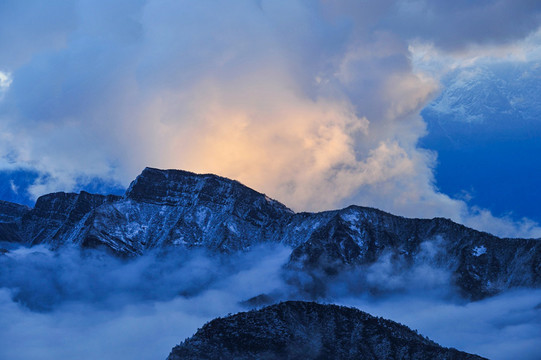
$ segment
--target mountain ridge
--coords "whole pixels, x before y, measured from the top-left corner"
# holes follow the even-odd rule
[[[432,265],[450,272],[453,283],[459,287],[463,295],[472,299],[480,299],[513,287],[541,287],[541,241],[533,239],[502,239],[490,234],[471,229],[444,218],[414,219],[398,216],[376,209],[352,205],[343,209],[312,213],[305,212],[295,213],[284,205],[236,181],[210,174],[201,175],[179,170],[164,170],[146,168],[132,183],[124,196],[63,193],[48,194],[39,198],[33,210],[0,202],[0,236],[5,240],[30,245],[43,244],[55,249],[70,244],[84,248],[103,248],[121,256],[137,256],[153,249],[165,249],[169,247],[200,248],[226,253],[247,250],[260,244],[277,243],[291,247],[292,251],[286,266],[288,270],[306,273],[311,283],[302,285],[311,297],[324,296],[326,290],[319,285],[342,271],[370,265],[387,256],[396,264],[395,272],[426,261]]]

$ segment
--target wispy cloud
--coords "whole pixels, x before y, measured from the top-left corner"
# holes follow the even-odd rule
[[[15,183],[14,180],[10,180],[10,187],[13,193],[18,194],[18,187]]]

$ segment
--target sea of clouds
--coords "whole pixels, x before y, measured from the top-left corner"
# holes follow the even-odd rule
[[[300,299],[353,306],[370,313],[403,323],[444,346],[456,348],[495,359],[538,359],[538,343],[541,339],[541,290],[517,289],[478,302],[469,302],[459,297],[449,281],[449,275],[428,258],[407,269],[397,266],[386,255],[370,266],[328,278],[326,294],[315,298],[308,295],[290,281],[283,266],[287,263],[291,249],[281,246],[261,246],[246,252],[226,255],[197,250],[150,253],[133,259],[120,259],[97,251],[82,251],[68,248],[54,252],[42,247],[18,248],[11,246],[11,250],[0,258],[0,359],[52,359],[67,358],[90,359],[148,359],[165,358],[173,346],[191,335],[206,322],[216,317],[247,310],[246,300],[261,294],[269,294],[277,300]]]

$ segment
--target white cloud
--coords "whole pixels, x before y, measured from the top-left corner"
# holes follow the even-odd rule
[[[142,359],[165,358],[173,346],[191,335],[206,322],[215,317],[246,310],[238,303],[257,295],[275,293],[287,299],[303,297],[283,280],[281,269],[292,249],[262,246],[243,253],[226,256],[210,255],[196,250],[171,254],[149,254],[133,259],[120,259],[90,251],[83,254],[67,248],[55,253],[38,246],[31,249],[20,248],[0,257],[3,271],[0,276],[0,357],[8,359],[62,359],[66,358],[89,359]],[[437,239],[423,244],[414,264],[394,261],[386,255],[368,267],[342,273],[328,279],[329,297],[319,300],[357,307],[361,310],[402,323],[443,345],[497,359],[537,359],[541,322],[541,290],[530,289],[509,291],[488,299],[469,303],[458,297],[450,283],[451,276],[442,266]]]
[[[18,190],[19,188],[15,183],[13,179],[11,179],[10,182],[10,187],[13,193],[18,194]]]
[[[416,148],[417,141],[427,131],[418,112],[439,89],[434,71],[418,67],[419,47],[409,47],[409,39],[387,21],[398,13],[406,24],[409,19],[395,2],[362,3],[344,1],[315,4],[293,1],[281,2],[257,1],[201,3],[165,1],[101,3],[81,1],[74,7],[53,3],[44,14],[57,10],[66,16],[65,23],[49,26],[41,19],[19,36],[29,37],[40,29],[42,43],[5,42],[0,51],[12,53],[0,66],[9,66],[14,80],[0,106],[1,166],[29,167],[43,174],[29,191],[35,196],[49,191],[73,191],[83,182],[98,177],[126,185],[146,166],[212,172],[237,179],[282,201],[297,210],[321,210],[355,203],[373,206],[406,216],[444,216],[491,230],[490,222],[469,222],[470,211],[464,203],[439,193],[433,185],[434,155]],[[529,27],[498,39],[500,32],[484,33],[479,39],[508,44],[510,39],[523,37]],[[17,17],[0,25],[0,33],[8,33],[18,26]],[[29,15],[17,5],[12,4],[21,23]],[[434,40],[428,31],[416,33],[416,39]],[[462,49],[473,42],[463,34],[452,42],[463,41]],[[441,11],[443,3],[434,8]]]
[[[404,324],[442,345],[494,359],[506,359],[518,357],[522,359],[538,359],[538,344],[541,339],[539,328],[541,324],[539,305],[539,298],[541,294],[539,290],[520,290],[506,293],[481,301],[469,303],[462,303],[439,299],[428,296],[393,296],[386,299],[377,299],[345,298],[337,301],[341,304],[354,306],[373,315],[389,318]]]
[[[481,65],[500,62],[510,63],[537,62],[541,60],[541,27],[521,40],[510,43],[494,43],[482,45],[476,45],[472,44],[460,51],[452,52],[446,51],[437,47],[432,43],[425,41],[417,40],[410,43],[409,48],[412,58],[412,63],[414,70],[422,71],[429,74],[433,78],[438,79],[450,71],[459,68],[470,68],[475,69],[474,65]]]
[[[5,93],[9,88],[12,82],[11,74],[9,73],[4,72],[0,71],[0,102],[3,98]]]
[[[216,317],[245,310],[238,302],[284,287],[279,272],[291,250],[283,247],[258,247],[249,252],[227,256],[212,256],[199,251],[183,252],[166,255],[149,254],[130,261],[120,260],[102,253],[81,253],[67,249],[54,254],[40,246],[31,249],[20,248],[0,257],[4,271],[0,276],[0,309],[4,315],[0,319],[0,357],[4,359],[117,359],[121,358],[140,359],[166,358],[172,347],[191,335],[206,322]]]
[[[12,81],[11,76],[11,74],[9,73],[1,72],[0,70],[0,88],[3,92],[4,91],[10,86]]]

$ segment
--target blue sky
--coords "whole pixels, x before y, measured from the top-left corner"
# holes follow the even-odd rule
[[[541,201],[541,190],[537,185],[541,175],[541,125],[541,105],[538,94],[541,89],[541,69],[539,60],[521,62],[499,61],[470,66],[452,71],[442,81],[444,89],[421,113],[428,126],[428,134],[420,140],[420,145],[438,152],[438,164],[435,170],[436,183],[441,192],[466,200],[470,204],[486,208],[500,216],[527,217],[541,222],[541,210],[538,205]]]
[[[540,85],[541,4],[530,1],[332,1],[60,1],[4,1],[0,5],[0,198],[31,205],[37,196],[54,191],[87,191],[120,193],[145,166],[215,173],[234,178],[281,201],[296,210],[324,210],[358,203],[410,217],[447,217],[473,227],[506,236],[541,236],[541,214],[535,205],[541,197],[536,185],[541,169],[538,158],[540,106],[536,98]]]

